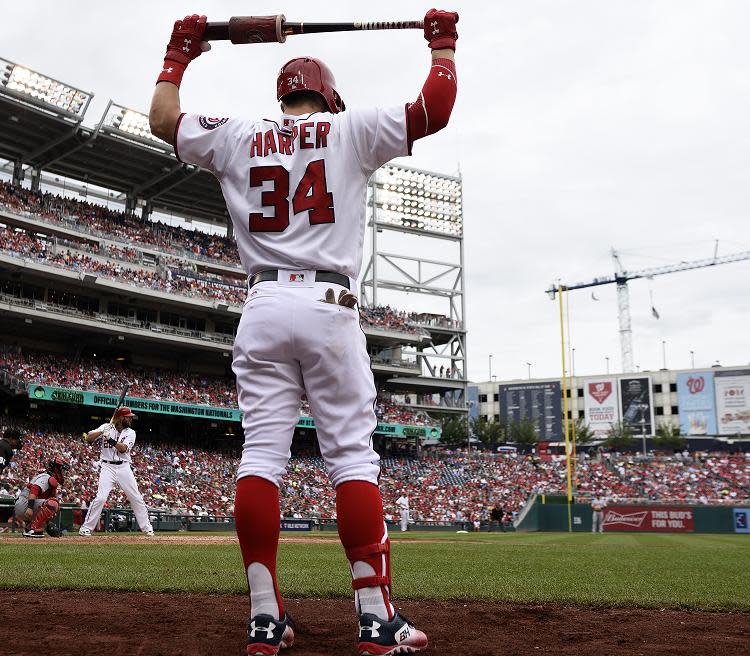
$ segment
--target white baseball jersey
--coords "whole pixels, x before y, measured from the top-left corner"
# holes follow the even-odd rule
[[[102,438],[101,460],[118,462],[121,461],[131,463],[131,450],[136,440],[136,432],[131,428],[126,427],[120,432],[113,426],[106,422],[95,430],[102,431],[101,440]],[[113,447],[107,447],[106,441],[111,438],[125,444],[129,448],[124,453],[120,453]]]
[[[366,186],[371,173],[391,159],[408,154],[405,105],[395,107],[348,110],[339,114],[317,113],[303,116],[283,115],[277,120],[216,119],[190,114],[182,115],[176,131],[175,151],[179,160],[210,169],[219,180],[234,226],[241,261],[248,275],[270,269],[321,270],[338,272],[356,280],[361,266],[366,212]]]
[[[127,497],[135,515],[141,530],[152,535],[153,529],[148,516],[148,509],[137,487],[137,483],[131,465],[131,451],[136,439],[136,432],[131,428],[125,428],[119,433],[115,427],[108,424],[104,424],[97,429],[102,431],[101,465],[99,482],[96,496],[91,503],[81,530],[94,531],[98,526],[102,510],[113,487],[119,485]],[[115,448],[106,446],[106,440],[111,437],[127,445],[128,449],[125,453],[118,453]]]
[[[404,496],[400,496],[396,501],[396,504],[403,510],[409,510],[409,502],[408,497]]]

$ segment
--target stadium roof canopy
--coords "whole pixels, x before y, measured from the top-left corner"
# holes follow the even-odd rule
[[[0,58],[0,158],[44,172],[62,176],[121,193],[124,197],[149,203],[154,210],[216,224],[226,225],[227,210],[218,182],[209,171],[192,165],[180,163],[175,156],[172,147],[151,135],[146,115],[110,102],[95,127],[83,126],[82,120],[93,95]]]

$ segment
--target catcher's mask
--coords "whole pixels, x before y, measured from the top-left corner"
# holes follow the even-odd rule
[[[54,458],[50,459],[47,465],[47,473],[54,476],[61,483],[63,482],[65,473],[69,468],[69,463],[60,456],[55,456]]]

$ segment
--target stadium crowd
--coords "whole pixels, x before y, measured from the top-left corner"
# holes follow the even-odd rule
[[[53,249],[47,241],[23,231],[19,231],[8,228],[0,228],[0,249],[13,255],[32,258],[43,264],[61,267],[74,271],[80,271],[145,288],[170,293],[213,300],[221,300],[234,305],[242,305],[246,296],[245,286],[233,278],[214,275],[197,275],[179,268],[180,262],[171,258],[166,261],[167,267],[163,273],[154,268],[137,267],[137,253],[131,248],[108,247],[101,255],[108,259],[100,259],[78,249],[84,249],[94,254],[100,254],[99,247],[81,243],[66,242],[72,248]],[[135,266],[125,266],[120,262],[132,260]]]
[[[152,289],[227,301],[233,304],[243,304],[245,296],[244,287],[233,277],[184,275],[190,268],[184,258],[195,256],[203,260],[216,260],[239,267],[239,256],[233,238],[144,219],[137,215],[110,209],[100,205],[53,194],[33,191],[0,180],[0,207],[16,214],[26,215],[107,239],[124,242],[124,246],[94,244],[59,239],[57,243],[69,249],[63,254],[39,236],[6,228],[0,230],[0,248],[13,253],[42,260],[46,263],[73,268]],[[373,328],[417,334],[425,331],[419,325],[459,328],[459,323],[440,315],[400,311],[388,306],[360,308],[362,323]],[[138,245],[175,256],[159,258],[167,271],[165,275],[132,266],[139,263]],[[85,253],[77,253],[70,250],[79,250],[117,260],[129,262],[131,266],[124,267],[92,258]]]
[[[508,518],[521,509],[530,494],[560,492],[565,484],[565,464],[556,460],[542,461],[525,455],[453,451],[433,451],[420,458],[385,457],[382,461],[381,486],[383,490],[386,516],[390,521],[398,518],[397,498],[403,494],[409,495],[412,520],[444,523],[486,521],[492,507],[500,506]],[[577,475],[579,494],[603,496],[611,502],[647,498],[656,501],[679,501],[708,504],[747,504],[750,497],[750,459],[747,455],[709,453],[683,457],[678,456],[643,461],[636,457],[613,454],[603,458],[578,460]],[[239,444],[235,452],[162,443],[148,443],[139,438],[133,456],[138,485],[150,509],[195,516],[232,515],[234,476],[238,464]],[[70,433],[49,429],[31,431],[27,446],[16,456],[0,485],[0,494],[12,495],[39,470],[49,454],[59,454],[71,461],[72,467],[64,485],[63,500],[85,508],[95,494],[98,476],[98,449],[85,445]],[[335,499],[321,458],[314,456],[293,456],[281,489],[282,514],[287,517],[335,519]],[[127,503],[118,489],[109,499],[109,507],[120,507]]]
[[[185,373],[152,367],[138,366],[109,358],[81,357],[75,362],[60,355],[8,348],[0,352],[0,371],[5,371],[26,384],[36,384],[73,389],[106,392],[122,389],[127,382],[131,385],[129,394],[134,397],[226,408],[237,408],[235,384],[233,379],[205,374]],[[381,396],[376,407],[376,413],[380,422],[422,426],[436,424],[425,413],[413,411],[395,404],[386,396]],[[300,410],[301,416],[312,416],[309,404],[303,397]]]
[[[81,229],[86,232],[99,236],[113,238],[133,244],[138,244],[168,253],[197,256],[221,261],[230,264],[240,265],[235,241],[225,236],[210,234],[196,229],[190,230],[184,227],[173,226],[157,221],[146,220],[135,214],[118,211],[96,204],[49,193],[36,192],[0,180],[0,205],[11,211],[36,216],[47,221]]]

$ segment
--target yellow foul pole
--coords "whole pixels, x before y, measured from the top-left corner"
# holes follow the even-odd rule
[[[568,416],[568,399],[567,392],[568,388],[565,351],[565,336],[563,312],[563,287],[558,285],[561,341],[562,373],[563,419],[565,441],[566,463],[567,492],[568,510],[568,531],[572,533],[572,498],[571,465],[570,436]]]
[[[572,475],[573,483],[577,489],[578,484],[577,461],[576,431],[577,411],[577,395],[573,390],[573,378],[575,374],[574,367],[575,363],[572,354],[572,334],[570,326],[569,294],[566,294],[565,303],[565,310],[567,327],[568,355],[568,360],[570,364],[568,383],[571,390],[571,413],[570,426],[572,446]]]

